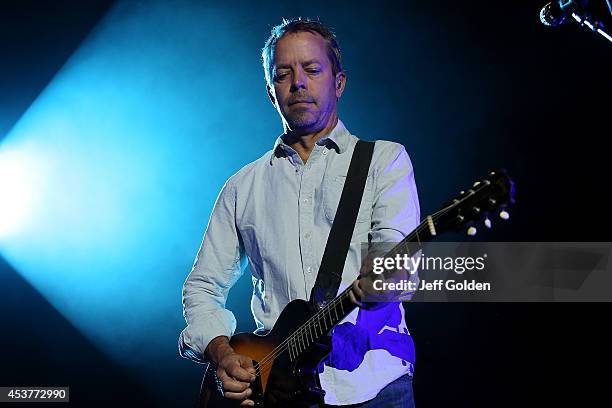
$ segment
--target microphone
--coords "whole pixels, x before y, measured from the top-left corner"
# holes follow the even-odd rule
[[[545,25],[555,27],[564,23],[569,15],[580,25],[586,27],[602,36],[612,43],[612,36],[606,32],[603,23],[592,17],[592,13],[588,9],[589,4],[588,0],[556,0],[548,3],[540,10],[540,20]],[[606,1],[612,14],[612,6],[610,6],[609,0]]]
[[[551,1],[544,6],[541,10],[539,16],[542,23],[547,26],[558,26],[564,23],[567,15],[563,10],[560,5],[558,1]]]
[[[577,6],[576,2],[572,0],[556,0],[548,3],[541,9],[540,14],[540,20],[544,25],[549,26],[558,26],[562,24],[566,21],[566,17],[572,13]]]

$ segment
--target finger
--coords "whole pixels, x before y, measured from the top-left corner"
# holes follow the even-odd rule
[[[253,406],[255,405],[253,400],[246,399],[240,403],[240,406]]]
[[[357,299],[365,304],[376,301],[379,297],[380,293],[374,290],[372,281],[368,278],[364,279],[360,279],[356,284],[356,288],[355,290]]]
[[[241,400],[245,399],[250,396],[252,392],[251,388],[247,388],[247,389],[241,392],[237,392],[225,391],[224,394],[225,397],[231,399],[237,400]]]
[[[251,373],[244,368],[240,365],[245,361],[243,360],[239,361],[236,361],[228,366],[226,369],[227,374],[237,380],[246,382],[250,382],[254,380],[254,374]]]
[[[365,305],[358,300],[356,298],[353,292],[351,291],[349,291],[349,299],[350,299],[352,303],[361,308],[365,308]]]
[[[246,356],[241,356],[240,359],[241,367],[245,369],[250,375],[250,377],[247,381],[254,381],[256,377],[256,371],[253,364],[253,360],[250,358]]]
[[[363,300],[364,296],[365,296],[365,292],[361,286],[363,282],[359,279],[358,278],[355,282],[355,291],[357,295],[358,299]]]
[[[238,381],[231,377],[224,371],[218,375],[222,382],[224,390],[235,392],[242,392],[246,390],[250,386],[250,382],[244,382]]]
[[[357,300],[362,301],[364,300],[365,294],[363,290],[360,286],[360,280],[356,280],[353,285],[352,288],[353,291]]]

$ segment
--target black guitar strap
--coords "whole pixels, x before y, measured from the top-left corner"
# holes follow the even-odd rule
[[[326,245],[315,284],[311,292],[310,301],[313,305],[320,308],[336,297],[341,281],[342,273],[348,252],[364,190],[374,148],[375,142],[370,142],[358,140],[353,153],[338,207]]]

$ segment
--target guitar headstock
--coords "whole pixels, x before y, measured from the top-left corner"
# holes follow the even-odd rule
[[[436,233],[452,230],[459,230],[468,226],[467,235],[475,235],[477,230],[473,225],[482,220],[487,228],[491,228],[490,215],[497,213],[501,219],[505,220],[509,219],[509,213],[504,209],[514,203],[515,188],[512,179],[502,170],[497,170],[489,173],[485,179],[475,182],[471,188],[463,191],[436,213],[430,217],[435,227]]]

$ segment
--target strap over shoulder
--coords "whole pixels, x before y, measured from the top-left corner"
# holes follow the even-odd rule
[[[326,245],[315,284],[311,292],[310,301],[313,305],[319,308],[335,298],[339,288],[344,267],[362,198],[373,153],[375,142],[358,140],[353,153],[338,207]]]

